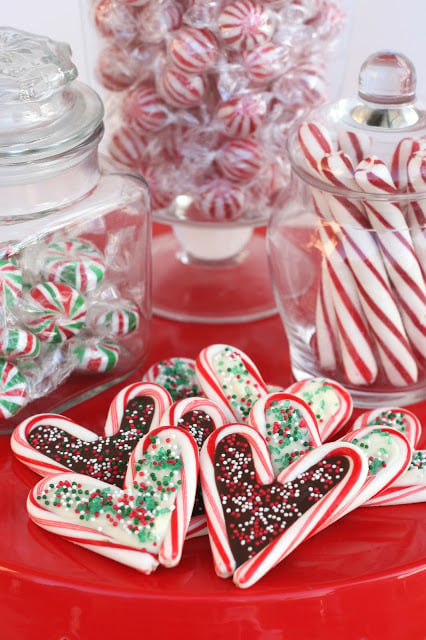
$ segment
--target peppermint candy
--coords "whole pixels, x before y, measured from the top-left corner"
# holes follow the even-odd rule
[[[85,327],[86,315],[86,305],[83,296],[75,289],[63,283],[42,283],[32,288],[29,294],[29,299],[32,304],[34,319],[30,320],[28,324],[32,331],[42,340],[48,342],[61,343],[77,335]]]
[[[24,377],[16,366],[4,359],[0,359],[0,420],[4,420],[10,418],[20,411],[22,407],[26,405],[28,401],[28,386]]]
[[[84,239],[77,238],[52,243],[48,245],[41,269],[42,276],[48,280],[55,282],[64,283],[82,292],[92,291],[97,287],[104,277],[105,271],[104,257],[94,244],[89,241]]]

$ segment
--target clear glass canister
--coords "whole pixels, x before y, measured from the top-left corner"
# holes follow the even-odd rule
[[[86,397],[127,375],[141,365],[148,348],[151,303],[149,191],[143,180],[127,175],[101,173],[98,160],[98,146],[103,133],[103,106],[98,96],[92,89],[76,80],[77,74],[68,46],[43,37],[7,28],[0,28],[0,327],[0,431],[9,430],[28,415],[52,410]]]
[[[291,186],[282,209],[272,217],[268,231],[268,251],[275,295],[288,339],[293,373],[297,380],[316,375],[334,378],[350,389],[357,407],[373,407],[406,405],[426,398],[426,113],[415,97],[415,71],[410,61],[401,53],[385,51],[371,55],[360,69],[359,96],[322,107],[294,127],[289,138],[288,152],[292,165]]]

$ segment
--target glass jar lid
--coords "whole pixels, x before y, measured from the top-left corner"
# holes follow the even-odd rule
[[[7,27],[0,27],[0,164],[23,163],[64,153],[83,144],[102,126],[103,108],[100,98],[90,87],[76,80],[78,72],[71,59],[71,50],[68,45],[45,37]]]
[[[378,162],[387,166],[396,191],[407,191],[407,180],[401,174],[406,173],[409,159],[415,154],[424,155],[426,167],[426,110],[416,96],[416,71],[411,61],[403,53],[387,50],[371,54],[360,67],[358,93],[355,98],[345,98],[333,104],[326,104],[311,112],[304,123],[297,123],[289,136],[288,153],[294,169],[311,180],[319,179],[322,183],[335,176],[325,175],[320,166],[322,157],[332,154],[335,161],[334,166],[348,165],[348,176],[361,163],[372,162],[376,168]],[[354,191],[358,190],[356,182],[348,179],[346,184],[334,184]]]

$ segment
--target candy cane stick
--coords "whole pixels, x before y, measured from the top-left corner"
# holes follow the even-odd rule
[[[353,271],[362,307],[377,345],[381,362],[388,379],[394,385],[405,385],[415,382],[417,378],[417,367],[388,278],[379,249],[368,229],[368,219],[363,208],[353,200],[328,193],[324,195],[333,218],[341,226],[342,244],[349,263]],[[341,152],[333,152],[323,157],[319,166],[322,176],[331,184],[337,187],[355,189],[354,169],[349,157]]]
[[[378,234],[378,240],[384,263],[390,279],[398,295],[404,325],[414,351],[422,357],[426,357],[426,287],[407,224],[401,208],[398,204],[388,201],[366,199],[364,203],[372,226]],[[397,192],[389,171],[385,164],[377,158],[372,157],[359,163],[355,173],[355,179],[360,188],[366,193],[392,196]]]
[[[356,166],[362,160],[370,154],[371,146],[371,137],[363,133],[350,131],[342,129],[338,131],[338,145],[339,149],[349,156]]]
[[[331,294],[335,310],[337,333],[346,379],[352,384],[371,384],[377,376],[377,367],[368,328],[360,302],[355,281],[344,252],[340,238],[326,221],[320,228],[320,236],[331,287]],[[323,156],[332,152],[332,143],[326,129],[317,123],[304,123],[299,127],[298,136],[300,145],[310,172],[319,177],[319,161]],[[330,220],[330,212],[327,199],[321,191],[312,188],[311,192],[315,208],[321,220],[325,221]],[[318,353],[321,353],[321,346],[328,343],[322,339],[327,336],[327,327],[320,330],[317,342]],[[321,299],[317,305],[317,321],[321,321]],[[325,279],[320,288],[320,293],[330,286]],[[319,363],[325,360],[319,355]]]
[[[424,275],[426,276],[426,150],[423,149],[412,154],[407,163],[408,190],[413,193],[421,193],[425,194],[425,198],[418,198],[410,202],[407,214],[407,219],[409,223],[412,237],[417,256]]]
[[[341,240],[330,224],[325,221],[320,226],[319,230],[328,272],[332,286],[331,291],[335,311],[338,336],[345,376],[348,381],[353,384],[371,384],[377,376],[377,365],[374,354],[368,327],[361,305],[356,284],[345,253]],[[312,195],[317,213],[323,218],[323,211],[328,212],[327,201],[323,193],[312,189]]]
[[[323,256],[321,264],[321,274],[316,304],[316,327],[315,342],[318,360],[321,370],[333,372],[337,369],[338,355],[335,339],[337,332],[336,316],[333,303],[332,292],[332,285],[328,270],[326,258]]]

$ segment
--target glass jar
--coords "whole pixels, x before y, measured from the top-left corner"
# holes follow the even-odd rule
[[[327,65],[342,35],[344,18],[341,0],[277,0],[266,2],[252,0],[86,0],[90,11],[91,37],[89,59],[106,101],[106,135],[104,143],[107,153],[118,165],[143,174],[151,187],[153,220],[163,225],[164,232],[153,240],[153,310],[159,315],[179,320],[202,322],[245,322],[276,314],[265,249],[264,232],[269,216],[287,188],[290,168],[287,158],[279,154],[291,123],[328,95],[330,74]],[[255,283],[248,292],[241,291],[241,281],[249,279]],[[199,295],[207,289],[210,295]]]
[[[268,248],[274,291],[288,339],[293,374],[298,380],[313,376],[333,378],[351,390],[356,407],[373,407],[404,405],[426,399],[426,113],[415,97],[415,69],[403,54],[385,51],[370,56],[362,66],[359,78],[359,97],[328,105],[312,112],[307,120],[294,127],[289,138],[288,151],[292,166],[292,180],[284,205],[272,218],[268,230]]]
[[[0,27],[0,199],[2,206],[0,217],[0,431],[9,430],[29,414],[49,411],[83,399],[128,375],[142,364],[149,341],[151,296],[150,277],[150,218],[148,189],[143,179],[117,173],[105,174],[99,167],[98,146],[103,134],[103,108],[100,98],[92,89],[76,80],[77,74],[68,46],[40,36]]]

